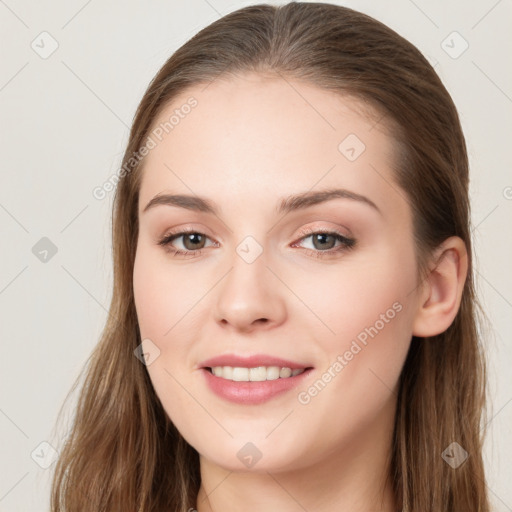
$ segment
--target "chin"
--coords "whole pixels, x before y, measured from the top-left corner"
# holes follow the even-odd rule
[[[212,452],[212,446],[204,447],[206,449],[198,451],[203,462],[221,467],[225,470],[240,473],[275,473],[299,469],[308,465],[305,458],[297,450],[292,447],[280,450],[270,441],[262,442],[242,441],[231,439],[228,443],[221,446],[217,445],[216,449]]]

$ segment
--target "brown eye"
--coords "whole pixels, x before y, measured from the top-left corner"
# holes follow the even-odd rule
[[[188,233],[186,234],[179,235],[174,238],[181,236],[183,237],[183,244],[186,250],[194,250],[203,249],[205,241],[205,236],[199,233]]]
[[[163,246],[165,250],[176,256],[197,256],[201,254],[202,249],[206,247],[206,243],[209,237],[202,233],[190,230],[175,233],[171,233],[163,237],[158,243],[159,245]],[[215,243],[211,243],[211,245],[215,245]]]

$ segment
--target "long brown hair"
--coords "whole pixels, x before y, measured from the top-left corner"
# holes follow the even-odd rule
[[[349,8],[329,4],[292,2],[278,7],[263,4],[246,7],[230,13],[200,31],[170,57],[150,83],[136,112],[122,165],[113,205],[113,292],[108,319],[100,340],[84,368],[85,376],[72,426],[55,467],[51,498],[52,512],[146,512],[185,511],[195,507],[200,483],[199,456],[172,424],[156,395],[144,365],[133,354],[141,342],[134,303],[132,280],[138,233],[138,199],[142,161],[134,157],[146,141],[154,120],[166,105],[189,87],[248,72],[268,73],[304,82],[361,99],[383,115],[382,123],[390,128],[398,155],[394,178],[412,206],[419,268],[426,273],[426,257],[444,240],[453,235],[460,236],[467,246],[469,269],[459,310],[451,326],[439,336],[413,339],[400,379],[392,453],[391,479],[398,503],[404,512],[489,512],[482,454],[486,392],[485,359],[477,332],[479,306],[475,298],[468,189],[468,156],[457,110],[436,72],[416,47],[379,21]],[[441,453],[455,441],[470,455],[456,470],[444,461]]]

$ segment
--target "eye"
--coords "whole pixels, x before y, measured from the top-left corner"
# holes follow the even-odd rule
[[[158,243],[160,245],[164,247],[167,251],[176,256],[190,256],[195,257],[200,255],[205,243],[208,238],[205,234],[199,232],[192,229],[188,229],[175,233],[171,233],[163,237]],[[181,243],[185,249],[176,249],[172,244],[175,240],[179,240],[180,238],[184,239]]]
[[[300,234],[307,234],[301,238],[299,242],[305,240],[311,238],[313,249],[306,248],[307,253],[315,257],[322,257],[339,253],[351,249],[356,243],[355,239],[347,237],[336,231],[313,230],[307,229]],[[291,246],[297,246],[298,242],[296,242]],[[339,246],[335,247],[336,242],[339,242]]]

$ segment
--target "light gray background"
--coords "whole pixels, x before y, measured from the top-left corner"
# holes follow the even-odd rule
[[[110,210],[113,193],[100,202],[91,193],[118,169],[134,111],[148,83],[170,54],[199,30],[222,15],[255,2],[218,0],[164,1],[115,1],[83,0],[43,2],[0,0],[1,48],[0,91],[1,131],[0,217],[1,237],[0,294],[0,339],[2,350],[0,361],[0,511],[47,511],[51,468],[41,468],[52,461],[51,443],[59,449],[52,435],[57,413],[70,387],[98,339],[104,323],[111,294]],[[488,485],[496,512],[512,511],[511,463],[512,387],[511,381],[512,245],[510,234],[512,215],[511,134],[512,86],[509,54],[512,25],[512,5],[510,0],[455,1],[397,0],[382,2],[361,1],[337,2],[375,16],[411,41],[430,59],[454,99],[461,116],[470,154],[472,203],[479,292],[492,324],[492,332],[486,334],[492,402],[490,433],[485,448]],[[43,262],[32,252],[35,245],[45,236],[57,247],[57,253]],[[39,55],[50,50],[53,38],[59,46],[47,59]],[[469,48],[455,58],[466,40]]]

